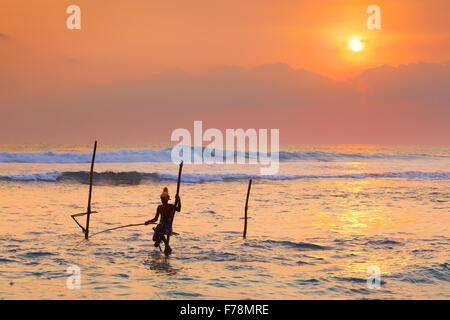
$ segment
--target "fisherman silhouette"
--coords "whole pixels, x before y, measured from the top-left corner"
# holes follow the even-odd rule
[[[171,254],[172,250],[169,244],[171,233],[172,235],[172,223],[175,212],[181,212],[181,201],[179,196],[176,196],[175,203],[174,205],[167,202],[171,199],[170,198],[167,186],[165,187],[160,197],[162,204],[158,206],[155,217],[145,222],[145,225],[156,222],[161,215],[160,223],[154,228],[153,227],[154,232],[153,239],[155,247],[159,247],[162,240],[165,245],[164,254]]]

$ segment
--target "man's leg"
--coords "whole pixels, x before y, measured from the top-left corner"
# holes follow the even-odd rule
[[[170,235],[167,235],[167,241],[165,237],[164,238],[165,248],[164,253],[166,253],[167,254],[172,252],[172,250],[169,244],[170,239]]]
[[[153,239],[154,243],[155,241],[154,246],[156,247],[160,246],[160,243],[162,240],[163,235],[161,233],[157,227],[154,232]]]
[[[168,239],[166,244],[166,241],[165,234],[162,227],[161,228],[161,224],[158,224],[154,229],[153,227],[154,232],[153,241],[155,242],[154,245],[156,247],[160,247],[161,240],[163,242],[167,248],[168,244]],[[166,237],[169,238],[169,236]]]

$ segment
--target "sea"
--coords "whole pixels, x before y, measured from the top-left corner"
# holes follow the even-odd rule
[[[44,144],[0,144],[0,299],[193,299],[450,299],[450,146],[324,145],[290,145],[281,147],[279,173],[272,175],[261,175],[260,164],[184,164],[180,192],[182,208],[175,216],[173,228],[179,234],[171,238],[172,254],[167,256],[152,243],[153,225],[129,227],[93,235],[99,231],[129,224],[138,224],[154,217],[162,189],[167,186],[173,201],[179,164],[171,162],[171,148],[148,145],[104,145],[99,143],[95,163],[92,194],[91,237],[87,240],[70,215],[87,211],[92,145]],[[245,201],[250,178],[252,183],[248,206],[247,237],[243,238]],[[79,216],[78,220],[84,226],[86,216]]]

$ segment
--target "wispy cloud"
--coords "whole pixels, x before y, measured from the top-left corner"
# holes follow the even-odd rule
[[[10,39],[10,36],[4,33],[0,33],[0,40],[1,40],[4,39],[2,40]]]

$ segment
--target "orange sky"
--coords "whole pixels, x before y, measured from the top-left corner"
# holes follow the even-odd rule
[[[379,0],[375,1],[349,0],[304,1],[294,0],[241,0],[215,1],[205,0],[179,1],[114,0],[78,1],[52,0],[29,1],[21,0],[2,0],[0,14],[0,97],[3,102],[0,107],[21,105],[20,100],[46,99],[58,92],[82,86],[113,84],[138,81],[149,75],[175,68],[195,74],[204,74],[215,68],[225,66],[238,66],[248,68],[281,62],[295,69],[303,69],[343,82],[369,69],[384,65],[414,64],[422,61],[440,64],[450,60],[450,0]],[[80,5],[82,12],[82,29],[78,31],[66,29],[66,7],[72,4]],[[366,30],[366,8],[372,4],[380,5],[382,12],[382,30]],[[361,34],[367,46],[363,52],[353,53],[347,49],[347,37]]]
[[[7,64],[20,74],[31,68],[40,73],[70,72],[86,81],[88,72],[89,79],[103,81],[137,77],[167,68],[179,67],[191,71],[197,71],[216,66],[235,65],[250,67],[268,63],[283,62],[295,68],[304,68],[327,76],[346,78],[366,68],[386,64],[412,63],[421,61],[436,62],[446,61],[450,55],[450,28],[448,21],[450,2],[445,0],[423,1],[419,0],[375,1],[382,8],[382,31],[369,31],[366,27],[366,8],[373,2],[360,0],[290,1],[251,0],[241,1],[129,1],[119,0],[85,1],[42,0],[38,1],[4,0],[1,7],[0,32],[11,38],[11,43],[2,48],[2,69]],[[346,48],[345,37],[353,34],[364,34],[367,38],[367,48],[362,58],[354,59],[348,54],[341,52]],[[66,7],[75,3],[82,8],[82,31],[72,31],[65,29]],[[65,59],[82,62],[86,69],[70,66],[61,67]]]

